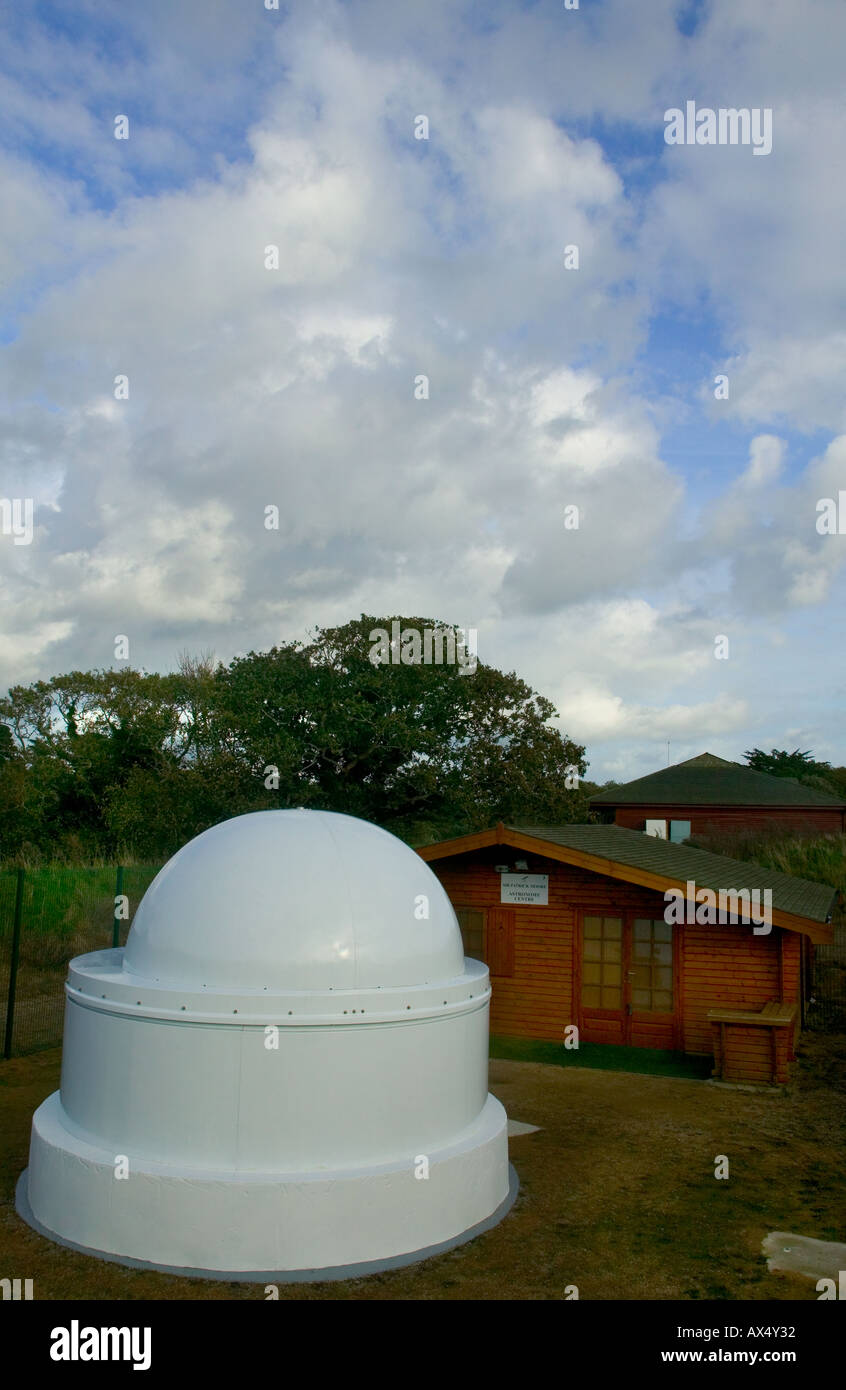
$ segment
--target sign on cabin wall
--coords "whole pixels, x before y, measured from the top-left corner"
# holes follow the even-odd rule
[[[544,874],[509,873],[501,873],[501,903],[507,903],[523,905],[548,905],[548,875]]]

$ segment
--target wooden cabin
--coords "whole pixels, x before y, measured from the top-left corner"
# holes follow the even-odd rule
[[[681,842],[691,836],[773,834],[812,836],[843,833],[846,828],[846,802],[835,794],[806,786],[792,778],[777,777],[706,753],[625,784],[596,793],[590,800],[591,810],[599,814],[604,821]]]
[[[713,1056],[715,1073],[727,1080],[769,1083],[787,1081],[807,995],[812,945],[831,942],[834,889],[616,826],[513,827],[500,824],[493,829],[423,847],[417,851],[441,880],[457,913],[468,955],[487,962],[492,981],[491,1034],[563,1042],[575,1024],[580,1042],[656,1048]]]

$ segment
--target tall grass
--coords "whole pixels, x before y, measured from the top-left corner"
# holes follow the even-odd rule
[[[98,939],[110,936],[115,910],[116,867],[112,865],[78,867],[53,865],[25,871],[22,909],[22,942],[34,943],[38,939],[42,941],[41,951],[45,958],[53,952],[59,958],[74,936],[83,933],[88,940],[93,933]],[[123,890],[129,900],[129,918],[123,924],[126,928],[144,892],[161,866],[155,865],[125,867]],[[13,871],[0,871],[0,938],[8,938],[12,932],[17,874]]]
[[[18,997],[22,999],[60,991],[64,970],[72,957],[112,946],[115,905],[116,871],[114,864],[84,867],[56,864],[25,870],[19,960]],[[13,926],[17,874],[5,869],[0,874],[0,977],[7,975]],[[119,941],[124,945],[131,920],[144,893],[158,870],[160,865],[125,866],[123,890],[128,899],[129,917],[119,920]],[[0,996],[5,987],[0,981]]]
[[[13,853],[4,855],[0,870],[4,871],[22,868],[29,870],[41,869],[76,868],[82,870],[110,867],[119,863],[127,867],[145,867],[148,861],[130,848],[121,849],[117,854],[104,854],[94,853],[74,836],[66,836],[64,842],[46,851],[27,841]]]

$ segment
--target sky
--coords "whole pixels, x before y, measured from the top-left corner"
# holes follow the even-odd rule
[[[0,27],[0,500],[0,689],[74,670],[127,665],[150,671],[175,669],[180,652],[212,651],[223,661],[368,614],[415,616],[475,629],[479,660],[518,674],[555,704],[562,733],[586,746],[592,780],[630,779],[705,750],[739,761],[751,746],[812,749],[816,757],[845,764],[846,428],[846,109],[841,96],[846,4],[831,0],[580,0],[576,9],[559,0],[344,0],[166,0],[39,3],[6,8]],[[667,143],[668,111],[771,111],[772,149],[739,143]],[[833,533],[819,532],[821,499],[843,501]]]

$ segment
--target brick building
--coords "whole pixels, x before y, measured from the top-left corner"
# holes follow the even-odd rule
[[[846,828],[846,803],[836,795],[803,785],[794,779],[778,777],[706,753],[620,786],[600,791],[591,798],[590,807],[606,822],[680,842],[692,835],[731,835],[782,832],[792,835],[812,836],[843,833]]]

